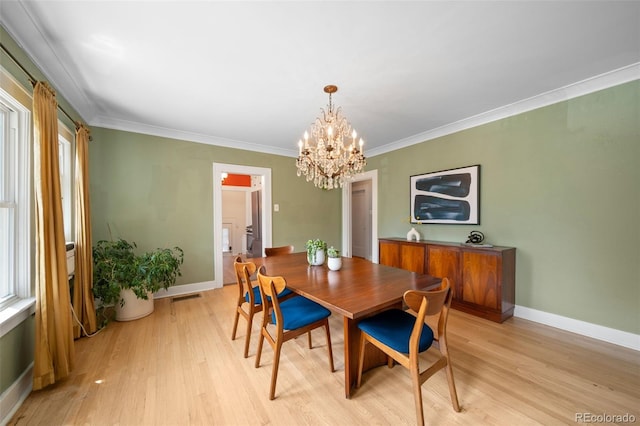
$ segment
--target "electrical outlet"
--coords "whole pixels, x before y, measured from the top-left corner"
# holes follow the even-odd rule
[[[274,212],[279,212],[279,204],[274,204]]]

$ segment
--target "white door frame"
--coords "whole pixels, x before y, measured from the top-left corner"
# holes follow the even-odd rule
[[[371,222],[371,247],[372,263],[379,263],[378,232],[378,175],[377,170],[372,170],[355,176],[348,184],[343,186],[342,191],[342,245],[343,255],[347,257],[352,257],[351,219],[352,211],[352,182],[371,180],[371,197],[372,203]]]
[[[267,168],[239,165],[219,163],[213,163],[213,246],[214,268],[214,288],[221,288],[223,284],[223,274],[222,231],[222,172],[237,174],[252,175],[260,175],[262,178],[262,234],[263,248],[272,246],[272,219],[271,206],[272,202],[271,189],[271,169]]]

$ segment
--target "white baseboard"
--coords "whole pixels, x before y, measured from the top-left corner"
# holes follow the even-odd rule
[[[550,326],[585,336],[604,341],[635,350],[640,352],[640,335],[578,320],[521,306],[516,305],[514,311],[514,316]]]
[[[5,426],[11,419],[14,414],[27,398],[31,392],[33,384],[33,364],[32,362],[22,374],[7,390],[0,395],[0,425]]]
[[[159,298],[171,297],[188,294],[197,293],[197,292],[210,290],[223,287],[219,284],[214,281],[208,281],[204,282],[174,286],[173,286],[166,290],[162,289],[156,293],[154,293],[154,298],[158,299]]]

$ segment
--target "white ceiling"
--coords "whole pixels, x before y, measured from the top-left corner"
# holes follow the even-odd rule
[[[459,129],[476,120],[490,120],[493,112],[506,114],[513,105],[529,106],[567,96],[576,83],[595,80],[611,84],[640,78],[640,1],[518,1],[504,2],[412,1],[313,1],[283,2],[261,1],[25,1],[1,0],[0,22],[89,125],[132,131],[294,156],[298,139],[329,100],[322,87],[331,83],[340,87],[333,99],[363,138],[369,155],[422,141],[435,134]]]

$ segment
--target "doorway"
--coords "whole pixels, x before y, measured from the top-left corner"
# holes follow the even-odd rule
[[[271,205],[271,169],[266,168],[218,163],[213,163],[213,260],[214,288],[220,288],[225,282],[225,255],[223,242],[223,211],[222,207],[223,201],[223,188],[222,181],[223,173],[243,175],[251,175],[253,179],[258,179],[261,190],[259,196],[261,205],[266,207],[261,209],[259,218],[261,224],[259,234],[253,237],[260,237],[263,243],[262,247],[271,246],[272,236],[272,225],[271,208],[265,208]],[[236,248],[244,250],[245,243],[241,242],[239,246],[236,241]],[[232,252],[238,251],[232,244]],[[251,197],[251,192],[247,190],[247,196]]]
[[[358,253],[365,251],[371,254],[369,258],[372,262],[377,263],[379,259],[378,238],[378,214],[377,210],[378,200],[378,183],[377,170],[373,170],[361,174],[357,176],[348,184],[343,187],[342,194],[342,242],[343,254],[348,257],[356,256],[365,257]],[[360,235],[354,235],[354,224],[366,223],[368,221],[368,230],[355,230],[356,234],[368,234],[364,237],[369,240],[363,242]],[[365,194],[361,192],[363,185],[369,189],[369,200]],[[356,207],[353,201],[354,189],[356,193]],[[368,245],[369,250],[361,247],[364,244]],[[367,182],[362,184],[359,182]]]
[[[371,260],[371,213],[372,209],[371,200],[371,179],[351,183],[351,193],[352,213],[351,217],[352,245],[352,256],[363,258],[367,260]]]

